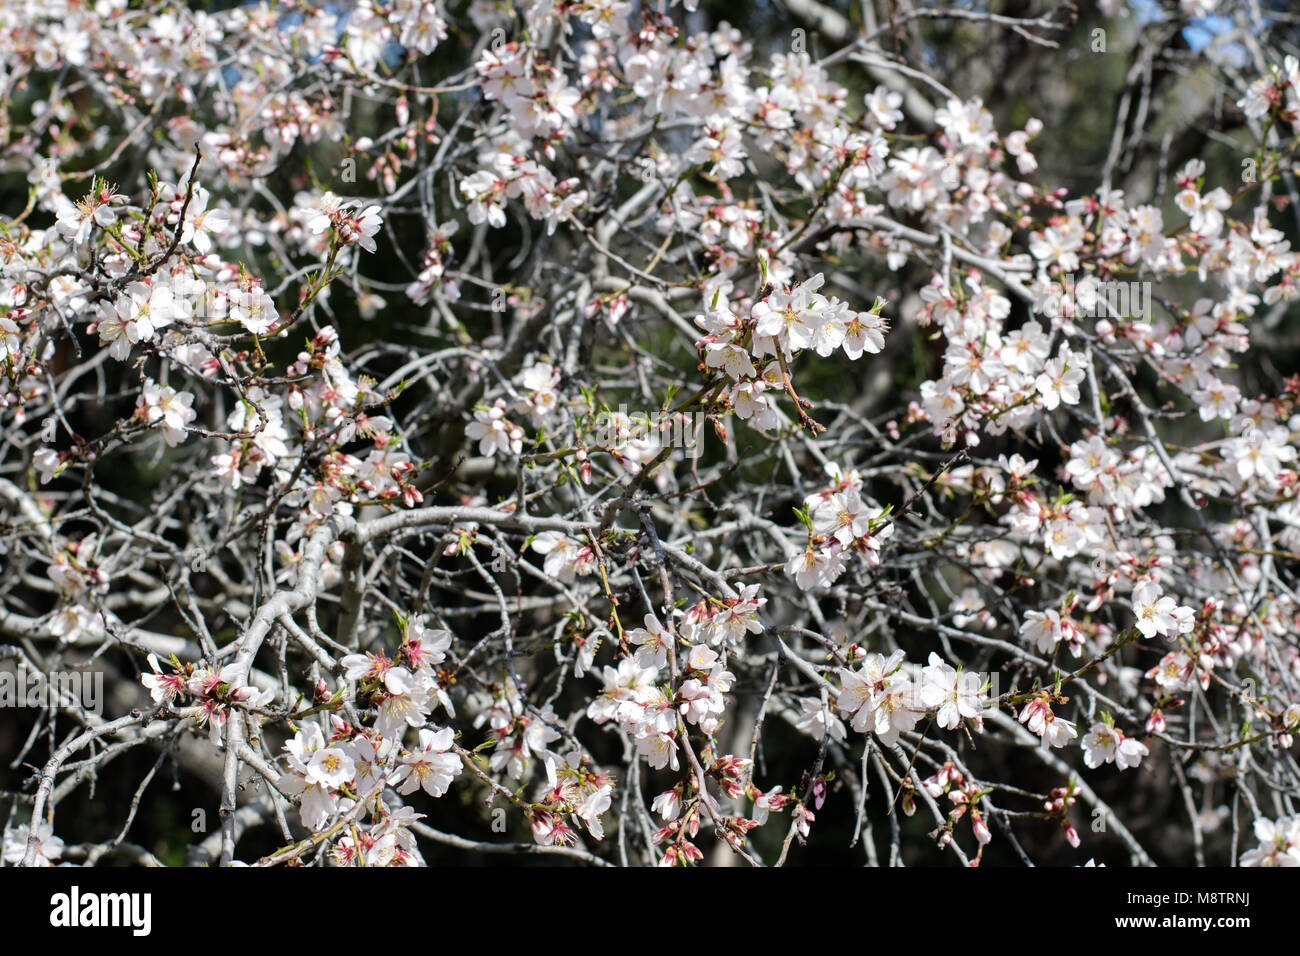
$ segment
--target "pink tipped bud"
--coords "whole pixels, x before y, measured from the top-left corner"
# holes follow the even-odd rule
[[[1080,845],[1080,837],[1074,826],[1067,821],[1063,823],[1063,830],[1067,840],[1073,848],[1077,849]]]

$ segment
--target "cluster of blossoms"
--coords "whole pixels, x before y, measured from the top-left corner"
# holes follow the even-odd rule
[[[561,582],[570,582],[574,580],[575,575],[589,575],[597,571],[597,559],[595,550],[588,544],[583,544],[558,531],[547,531],[539,534],[532,540],[531,548],[538,553],[545,555],[544,570],[547,575]]]
[[[50,620],[50,631],[61,643],[70,644],[103,636],[106,620],[95,613],[96,601],[109,589],[109,575],[98,564],[97,553],[101,544],[97,536],[89,535],[79,540],[63,543],[46,569],[46,575],[59,595],[59,603]],[[107,617],[108,622],[115,622],[115,617]]]
[[[1057,748],[1064,747],[1079,736],[1074,723],[1055,714],[1051,706],[1052,702],[1046,692],[1033,697],[1020,712],[1019,720],[1031,732],[1040,738],[1044,747]]]
[[[382,224],[381,207],[375,203],[362,208],[359,200],[345,201],[331,192],[326,192],[314,200],[303,216],[306,228],[313,236],[321,236],[329,232],[336,240],[339,249],[355,243],[369,253],[375,252],[377,247],[373,238]]]
[[[479,453],[488,456],[498,453],[517,455],[521,452],[524,433],[523,429],[505,418],[506,406],[503,400],[498,399],[491,407],[475,412],[475,420],[466,429],[466,437],[479,442]]]
[[[556,716],[549,704],[538,710],[529,711],[514,678],[507,678],[504,682],[490,687],[486,701],[476,701],[475,728],[487,726],[490,733],[489,741],[493,749],[489,768],[495,771],[504,770],[509,778],[526,781],[535,767],[535,758],[553,759],[548,745],[561,738],[555,726]]]
[[[794,804],[794,827],[801,837],[807,837],[814,814],[779,786],[765,792],[752,784],[752,760],[726,755],[715,759],[707,747],[702,754],[706,780],[712,780],[727,797],[753,799],[753,806],[749,817],[724,815],[714,811],[710,796],[702,792],[698,777],[693,775],[687,781],[657,795],[650,806],[664,824],[653,834],[653,845],[664,848],[657,864],[662,867],[691,865],[703,859],[703,854],[694,841],[698,838],[702,821],[711,821],[716,831],[734,849],[743,850],[747,833],[767,823],[771,814]]]
[[[844,573],[847,556],[857,553],[869,567],[879,566],[882,545],[893,533],[895,527],[884,508],[869,505],[861,498],[862,478],[854,469],[843,471],[836,465],[827,465],[827,472],[832,481],[828,487],[805,498],[803,516],[809,530],[808,544],[802,552],[794,553],[784,568],[802,590],[830,586]]]
[[[858,669],[840,668],[841,687],[835,704],[850,719],[853,729],[863,733],[874,733],[882,746],[891,747],[897,743],[900,732],[911,732],[924,717],[931,716],[936,726],[948,731],[965,725],[978,732],[983,731],[983,711],[987,705],[987,680],[983,675],[954,668],[932,652],[924,668],[905,662],[903,651],[897,650],[887,658],[880,654],[867,654]]]
[[[1137,740],[1127,737],[1109,721],[1102,721],[1093,724],[1090,730],[1083,738],[1081,743],[1085,751],[1085,762],[1089,768],[1095,768],[1105,763],[1113,763],[1121,770],[1138,766],[1142,759],[1150,753],[1149,748]]]
[[[432,797],[442,797],[464,766],[454,747],[455,731],[428,724],[429,712],[441,705],[451,717],[455,711],[437,669],[453,639],[448,631],[427,629],[419,617],[403,622],[404,637],[395,658],[381,652],[348,655],[339,660],[345,680],[358,684],[354,695],[347,694],[344,687],[332,692],[322,677],[313,689],[311,711],[329,711],[327,722],[311,716],[284,745],[286,768],[275,783],[281,793],[297,801],[302,825],[317,834],[344,820],[352,824],[330,850],[344,866],[362,860],[366,866],[416,865],[421,859],[409,826],[423,815],[405,807],[392,807],[381,798],[387,786],[406,796],[420,790]],[[217,673],[173,660],[172,671],[165,674],[151,654],[151,672],[141,678],[154,700],[176,710],[191,695],[196,718],[210,724],[214,740],[220,742],[220,728],[235,708],[245,711],[266,707],[274,698],[273,689],[257,694],[240,684],[242,669],[234,662]],[[351,724],[337,713],[349,698],[376,709],[372,725]]]
[[[420,728],[433,708],[439,705],[454,717],[454,709],[435,668],[444,660],[452,639],[449,631],[427,629],[419,617],[406,622],[404,639],[395,658],[390,659],[382,653],[351,654],[340,659],[346,679],[360,682],[359,692],[379,708],[374,729],[383,737],[397,737],[405,727]]]
[[[563,818],[567,814],[579,820],[594,839],[601,840],[606,835],[599,816],[610,809],[615,784],[610,775],[593,768],[588,757],[575,750],[560,760],[550,758],[545,762],[549,788],[540,803],[529,811],[532,834],[536,843],[543,846],[564,845],[577,841],[575,835]]]
[[[639,648],[636,657],[625,658],[615,667],[606,667],[601,671],[604,685],[599,697],[587,707],[587,716],[598,723],[615,722],[634,738],[638,755],[645,758],[651,767],[679,769],[677,737],[679,730],[677,714],[673,699],[656,683],[659,673],[658,666],[641,666],[636,659],[647,660]],[[709,713],[711,698],[720,702],[721,694],[716,683],[710,688],[707,675],[704,682],[695,677],[697,693],[683,703],[686,713],[695,715],[697,721]],[[707,646],[694,649],[694,660],[688,658],[683,664],[687,672],[706,673],[699,666],[716,661],[716,655]],[[708,675],[714,673],[711,666]]]
[[[205,663],[184,665],[173,657],[169,672],[164,672],[156,656],[150,653],[147,660],[151,671],[141,676],[141,682],[149,691],[154,704],[163,704],[173,711],[191,716],[199,726],[207,726],[212,744],[221,746],[224,727],[235,708],[251,712],[265,708],[275,700],[275,688],[260,689],[247,685],[243,669],[236,663],[228,664],[217,671]]]
[[[770,431],[783,421],[774,398],[790,388],[788,365],[800,351],[811,349],[824,357],[841,348],[852,361],[867,353],[881,352],[886,324],[880,313],[886,302],[878,299],[870,312],[858,313],[833,296],[828,299],[816,291],[824,285],[824,276],[819,274],[784,291],[773,291],[748,307],[746,319],[721,300],[722,286],[714,292],[711,310],[694,321],[706,334],[696,342],[706,368],[720,370],[731,382],[716,397],[729,403],[736,416],[760,431]]]
[[[969,819],[971,830],[979,848],[975,862],[979,860],[985,846],[991,842],[992,836],[981,800],[985,792],[976,782],[968,778],[952,762],[945,762],[936,773],[922,782],[923,788],[931,798],[936,799],[946,796],[951,804],[940,843],[951,843],[953,831],[964,816]],[[903,797],[903,811],[909,815],[915,814],[915,799],[909,791]]]

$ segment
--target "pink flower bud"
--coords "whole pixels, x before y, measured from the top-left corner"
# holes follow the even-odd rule
[[[1063,823],[1063,829],[1067,840],[1074,849],[1080,847],[1080,838],[1076,829],[1068,821]]]

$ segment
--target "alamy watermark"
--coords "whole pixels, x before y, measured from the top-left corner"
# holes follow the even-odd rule
[[[57,928],[129,928],[135,937],[149,936],[151,932],[152,894],[147,892],[110,892],[82,891],[74,884],[67,893],[55,893],[50,898],[50,926]]]
[[[79,704],[84,710],[102,716],[103,698],[103,671],[53,671],[46,673],[32,673],[23,668],[13,671],[0,671],[0,708],[22,707],[33,708],[45,708]]]
[[[1104,281],[1090,275],[1078,279],[1071,273],[1067,273],[1049,282],[1041,311],[1050,318],[1084,318],[1107,319],[1130,317],[1144,321],[1152,319],[1152,284],[1148,281]],[[1067,301],[1071,307],[1067,310]]]
[[[598,447],[613,448],[635,444],[644,445],[647,449],[668,447],[681,448],[687,458],[698,458],[702,448],[701,433],[708,419],[706,412],[673,412],[662,410],[629,412],[626,404],[620,404],[617,411],[603,411],[596,416],[591,433],[591,442]]]

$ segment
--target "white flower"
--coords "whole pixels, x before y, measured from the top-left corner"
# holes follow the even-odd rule
[[[774,800],[779,797],[783,790],[782,786],[777,786],[766,792],[759,792],[755,799],[751,818],[759,825],[765,824],[772,809]]]
[[[229,212],[225,209],[208,207],[209,197],[208,191],[202,187],[195,188],[186,217],[182,240],[191,244],[196,251],[205,256],[212,252],[214,245],[214,239],[219,239],[229,230],[231,223]]]
[[[34,865],[38,867],[52,867],[63,851],[64,844],[61,839],[53,835],[52,824],[45,822],[36,825],[37,850],[34,859]],[[14,865],[20,864],[25,857],[30,836],[32,832],[26,823],[4,833],[3,858],[6,863]]]
[[[83,199],[74,203],[60,195],[55,196],[56,210],[56,227],[59,234],[75,245],[82,245],[88,240],[93,226],[107,228],[117,221],[116,207],[124,203],[124,197],[115,193],[98,179],[92,191]]]
[[[356,219],[356,242],[366,251],[372,253],[376,251],[376,244],[373,238],[382,224],[379,205],[372,205],[365,208]]]
[[[1063,635],[1060,616],[1056,610],[1050,609],[1044,612],[1028,611],[1019,631],[1021,637],[1034,645],[1040,653],[1050,653],[1060,641]]]
[[[1111,763],[1114,759],[1120,738],[1111,727],[1103,722],[1098,722],[1093,724],[1088,733],[1082,738],[1081,745],[1085,752],[1084,760],[1086,765],[1091,768],[1095,768],[1105,763]]]
[[[867,536],[870,532],[872,519],[878,516],[880,510],[868,508],[854,489],[838,492],[823,500],[811,514],[815,534],[834,536],[843,547],[849,547],[859,538]]]
[[[841,549],[837,546],[833,548],[809,548],[792,556],[787,562],[784,568],[786,573],[794,577],[797,585],[804,590],[810,590],[816,587],[831,585],[844,571]]]
[[[1211,238],[1219,234],[1224,224],[1223,211],[1228,209],[1232,203],[1231,197],[1223,188],[1219,187],[1202,196],[1196,189],[1190,188],[1180,191],[1175,198],[1175,202],[1181,210],[1190,217],[1189,228],[1205,238]]]
[[[379,713],[374,726],[380,736],[400,739],[407,726],[418,728],[424,726],[426,716],[431,708],[428,686],[402,667],[391,667],[384,675],[384,686],[385,696],[379,708]]]
[[[184,687],[184,680],[182,675],[176,673],[162,674],[156,654],[150,653],[146,658],[152,672],[141,675],[141,683],[150,690],[152,700],[156,704],[166,701],[170,702]]]
[[[819,697],[798,698],[800,713],[793,726],[819,741],[827,734],[827,717],[829,717],[829,733],[831,738],[841,742],[846,740],[847,734],[843,723],[829,706],[825,706]]]
[[[1300,815],[1279,817],[1276,821],[1258,817],[1254,823],[1254,833],[1260,843],[1257,847],[1243,854],[1241,861],[1242,867],[1300,867]]]
[[[345,207],[344,201],[331,191],[327,191],[307,205],[302,207],[307,218],[305,224],[307,229],[314,235],[320,235],[328,231],[333,225],[335,220]],[[297,201],[301,204],[310,194],[300,194]]]
[[[704,363],[711,368],[721,368],[731,379],[753,378],[757,374],[748,352],[735,344],[712,342],[707,345],[707,352]]]
[[[884,349],[884,334],[887,329],[885,318],[880,315],[878,310],[887,304],[885,300],[878,298],[871,312],[850,313],[844,324],[844,333],[841,345],[848,358],[856,361],[864,352],[876,354]]]
[[[878,654],[868,655],[857,672],[847,669],[840,669],[842,688],[835,702],[840,710],[852,716],[851,726],[858,732],[874,732],[884,745],[892,745],[900,732],[912,730],[923,714],[925,705],[920,702],[911,682],[899,673],[904,653],[898,649],[887,658]]]
[[[398,792],[406,795],[420,788],[431,796],[440,797],[445,794],[455,776],[463,770],[461,758],[456,754],[447,752],[453,744],[454,732],[451,728],[438,729],[422,728],[419,732],[419,748],[404,754],[392,782],[401,782]]]
[[[598,815],[607,811],[611,805],[613,789],[611,785],[604,784],[584,798],[575,811],[577,816],[582,820],[593,837],[602,840],[605,834]]]
[[[681,804],[679,792],[675,789],[659,793],[653,801],[651,807],[665,822],[670,822],[676,819],[680,812]]]
[[[667,767],[676,772],[679,768],[677,749],[675,739],[667,733],[653,733],[636,738],[636,744],[638,755],[646,758],[651,768],[661,770]]]
[[[41,484],[45,484],[54,478],[62,463],[62,458],[56,450],[46,447],[42,447],[33,454],[33,465],[39,473]]]
[[[0,316],[0,359],[19,355],[22,349],[21,329],[12,319],[6,316]]]
[[[342,808],[339,798],[333,793],[333,788],[322,782],[322,771],[331,776],[328,767],[311,770],[311,764],[318,753],[328,750],[320,726],[313,723],[299,730],[292,739],[285,743],[289,767],[277,780],[277,788],[288,796],[300,798],[300,817],[304,826],[313,831],[324,829],[328,823]]]
[[[523,371],[519,381],[528,393],[522,404],[524,409],[539,422],[544,421],[559,406],[560,396],[558,390],[562,371],[556,366],[545,363],[537,363]]]
[[[1132,738],[1124,737],[1121,742],[1115,756],[1115,762],[1117,767],[1122,770],[1138,766],[1142,758],[1149,754],[1149,748],[1141,742]]]
[[[667,666],[668,652],[672,642],[671,633],[649,612],[644,618],[645,628],[634,628],[626,633],[627,642],[638,646],[633,658],[639,667],[653,669]]]
[[[980,675],[972,672],[959,672],[932,652],[929,656],[928,664],[922,671],[922,681],[920,689],[920,699],[925,708],[937,708],[936,722],[942,729],[954,729],[965,719],[975,719],[978,726],[983,707],[982,681]]]
[[[1283,463],[1293,461],[1297,456],[1297,450],[1288,443],[1288,434],[1285,428],[1275,426],[1266,429],[1250,427],[1241,436],[1226,443],[1221,453],[1224,458],[1232,462],[1236,473],[1243,482],[1253,478],[1270,485],[1276,483]]]
[[[1219,418],[1230,419],[1240,405],[1241,393],[1236,386],[1223,382],[1212,375],[1206,375],[1191,396],[1198,406],[1199,415],[1204,422]]]
[[[1057,408],[1062,403],[1070,405],[1078,404],[1080,397],[1078,385],[1085,379],[1085,373],[1081,367],[1082,360],[1074,356],[1066,349],[1059,356],[1048,361],[1043,372],[1035,381],[1035,387],[1042,396],[1044,408],[1050,410]]]
[[[355,765],[346,751],[338,747],[330,747],[315,751],[307,765],[306,777],[308,782],[332,789],[337,789],[341,787],[355,775]]]
[[[655,686],[658,671],[653,668],[643,668],[632,658],[625,658],[619,661],[617,668],[606,666],[602,671],[604,687],[600,695],[587,706],[587,716],[599,724],[614,720],[624,723],[639,723],[644,719],[646,706],[659,696]]]
[[[1153,581],[1143,581],[1134,588],[1132,596],[1137,629],[1148,639],[1158,634],[1164,636],[1173,633],[1188,633],[1194,628],[1194,612],[1190,608],[1178,606],[1173,598],[1161,595],[1158,587]]]
[[[1072,722],[1053,716],[1046,719],[1044,732],[1042,736],[1043,741],[1049,746],[1055,748],[1066,747],[1069,742],[1077,737],[1077,729]]]
[[[818,274],[787,291],[775,291],[753,307],[751,314],[756,321],[755,334],[774,338],[788,358],[793,351],[806,348],[812,343],[816,328],[821,324],[827,301],[815,291],[825,283],[824,274]]]
[[[506,222],[504,206],[507,184],[491,171],[480,171],[461,181],[460,188],[463,195],[470,201],[466,211],[471,223],[477,225],[487,221],[492,228],[502,228]]]
[[[903,99],[902,94],[888,89],[883,86],[877,86],[873,91],[864,97],[865,104],[873,119],[881,126],[886,129],[893,129],[903,118],[904,114],[899,108],[902,104]]]
[[[160,425],[164,439],[169,446],[175,446],[184,441],[187,433],[185,426],[196,418],[196,413],[192,407],[194,396],[188,392],[178,392],[169,386],[147,380],[141,392],[142,419],[149,425]]]
[[[498,452],[519,455],[522,449],[523,429],[505,419],[505,403],[499,399],[492,407],[475,411],[475,420],[466,429],[466,437],[479,442],[479,451],[482,455],[493,456]]]
[[[585,548],[562,533],[554,531],[538,533],[533,540],[531,546],[533,550],[546,556],[543,569],[547,575],[566,583],[573,580],[575,573],[588,574],[595,568],[593,562],[584,560]]]
[[[111,305],[106,302],[99,303],[100,318],[97,329],[101,342],[109,345],[109,353],[115,359],[124,360],[133,345],[150,340],[158,330],[171,323],[176,313],[175,302],[171,289],[162,285],[151,287],[137,281],[128,286],[125,293]]]
[[[279,314],[271,297],[258,286],[248,290],[237,290],[230,295],[230,304],[229,319],[240,324],[249,332],[256,335],[264,335],[275,325],[279,318]]]
[[[1020,722],[1025,724],[1030,731],[1040,736],[1044,747],[1062,748],[1078,736],[1076,727],[1072,722],[1058,717],[1053,713],[1047,701],[1042,697],[1035,697],[1023,709],[1019,718]]]

